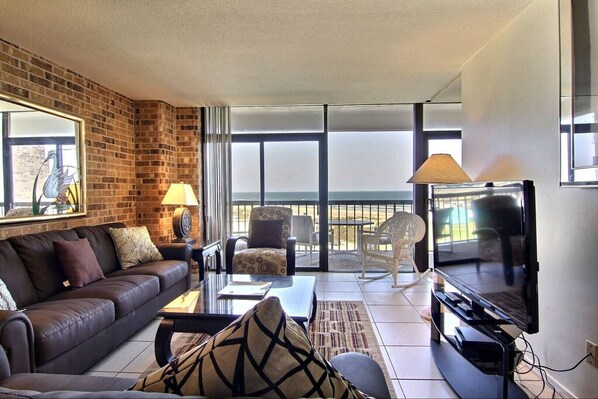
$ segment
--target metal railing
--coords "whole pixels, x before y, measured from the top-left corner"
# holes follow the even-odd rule
[[[382,223],[398,211],[412,212],[412,200],[335,200],[329,201],[328,208],[329,219],[366,220],[373,222],[367,230],[374,230]],[[329,244],[333,250],[348,251],[357,251],[358,227],[348,225],[342,226],[329,226]],[[252,208],[259,206],[259,201],[233,201],[233,218],[232,223],[233,235],[247,235],[249,217]],[[318,201],[266,201],[266,205],[292,207],[294,215],[310,215],[315,223],[315,230],[319,232],[319,211],[320,207]]]

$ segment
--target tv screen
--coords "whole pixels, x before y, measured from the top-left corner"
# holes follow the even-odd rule
[[[535,217],[535,195],[533,181],[527,181],[438,185],[432,185],[432,204],[434,259],[434,270],[476,304],[495,315],[506,324],[512,324],[529,333],[538,332],[537,264]]]

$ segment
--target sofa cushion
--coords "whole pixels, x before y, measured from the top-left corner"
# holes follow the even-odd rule
[[[108,229],[112,228],[122,228],[127,227],[122,223],[109,223],[95,226],[86,226],[74,228],[77,234],[81,238],[87,238],[95,254],[99,264],[105,276],[106,275],[116,270],[120,269],[120,265],[113,241]]]
[[[58,263],[53,243],[54,241],[69,240],[75,240],[79,238],[73,230],[59,230],[11,237],[7,239],[22,260],[40,300],[44,300],[60,291],[64,288],[63,284],[65,277]]]
[[[259,303],[252,309],[201,345],[183,355],[166,366],[140,380],[132,389],[154,392],[176,393],[182,395],[203,395],[211,397],[251,396],[268,398],[273,397],[355,397],[362,398],[362,394],[327,362],[312,346],[306,332],[282,311],[279,298],[269,297]]]
[[[16,304],[11,294],[6,285],[2,279],[0,279],[0,310],[16,310],[17,308]]]
[[[112,277],[126,275],[152,275],[159,278],[160,286],[160,290],[163,291],[171,287],[182,280],[186,279],[188,272],[188,266],[187,262],[179,260],[162,260],[164,261],[151,262],[140,265],[133,268],[123,269],[118,270],[110,274],[109,277]]]
[[[140,227],[120,228],[110,228],[109,231],[114,243],[120,264],[123,269],[135,266],[146,262],[163,260],[162,256],[156,247],[152,242],[146,226],[138,226]]]
[[[17,308],[21,308],[38,301],[37,293],[30,278],[26,268],[22,261],[8,240],[0,240],[0,278],[5,282],[8,289],[11,293],[16,303]]]
[[[76,298],[78,299],[41,302],[28,307],[24,312],[31,321],[33,327],[36,363],[42,364],[76,346],[113,323],[115,319],[114,305],[110,300],[90,298]]]
[[[100,280],[78,289],[66,290],[48,299],[53,301],[69,299],[97,298],[110,300],[114,303],[116,318],[120,318],[144,304],[159,294],[160,290],[158,278],[154,276],[140,275],[130,275],[113,277]]]
[[[55,241],[54,246],[59,263],[66,277],[69,282],[70,286],[78,288],[82,287],[92,282],[105,278],[87,238],[83,238],[75,241]]]

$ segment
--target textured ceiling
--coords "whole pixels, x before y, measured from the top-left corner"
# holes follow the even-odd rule
[[[423,102],[441,92],[434,100],[459,100],[459,80],[447,90],[442,89],[459,75],[461,66],[533,0],[233,0],[0,0],[0,37],[67,67],[132,99],[159,99],[176,106],[217,105],[336,104]]]

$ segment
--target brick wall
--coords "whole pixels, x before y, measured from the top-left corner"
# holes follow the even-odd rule
[[[199,119],[196,111],[185,108],[177,109],[161,101],[134,101],[49,60],[0,39],[0,90],[11,95],[83,118],[85,122],[87,211],[87,217],[64,219],[56,221],[0,225],[0,239],[15,235],[80,226],[119,221],[131,226],[146,224],[156,242],[170,240],[172,208],[159,205],[171,182],[188,176],[193,179],[197,194],[201,195],[197,186],[198,176],[185,165],[179,178],[177,168],[177,142],[183,143],[184,147],[181,151],[186,160],[193,160],[193,156],[188,153],[190,148],[199,146]],[[198,218],[194,218],[194,226],[198,228]],[[181,123],[177,122],[179,112],[181,116]]]

